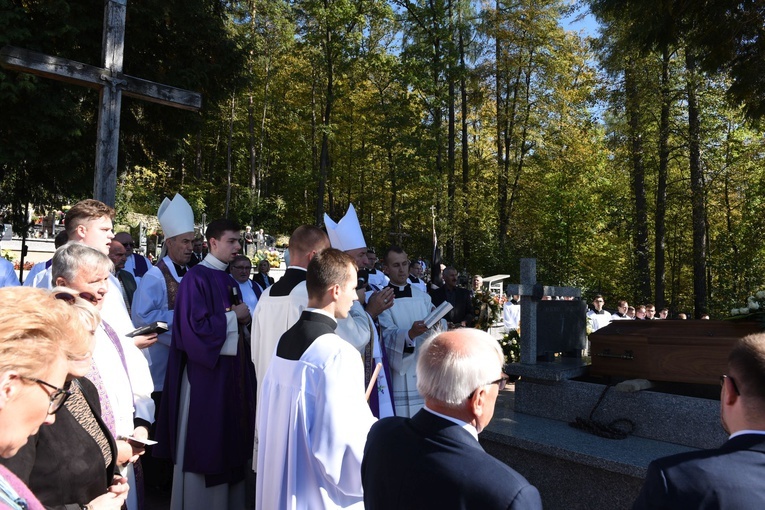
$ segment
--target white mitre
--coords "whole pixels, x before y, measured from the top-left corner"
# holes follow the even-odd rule
[[[354,207],[350,204],[346,215],[336,223],[325,213],[324,216],[324,221],[330,241],[332,247],[342,251],[346,251],[367,247]]]
[[[165,237],[169,239],[178,235],[194,231],[194,217],[192,209],[186,200],[180,194],[176,194],[172,201],[167,198],[164,199],[158,210],[157,216],[163,230]]]

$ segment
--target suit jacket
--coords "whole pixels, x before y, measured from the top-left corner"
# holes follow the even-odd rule
[[[266,285],[264,280],[265,274],[258,272],[252,276],[252,281],[260,286],[265,291]],[[267,276],[269,286],[274,284],[274,277]]]
[[[27,443],[14,457],[0,461],[5,465],[27,484],[37,497],[47,508],[64,509],[68,510],[76,508],[105,493],[114,475],[117,452],[115,442],[101,417],[98,393],[94,385],[86,378],[78,378],[83,394],[101,429],[109,440],[112,453],[112,462],[106,467],[100,447],[96,442],[64,405],[57,413],[54,424],[41,427],[37,434],[30,437]]]
[[[198,254],[197,254],[193,252],[192,253],[191,257],[187,265],[188,269],[194,266],[203,260],[204,260],[204,256],[202,253]]]
[[[447,292],[446,287],[442,287],[432,291],[431,296],[433,305],[437,307],[442,303],[447,300],[452,304],[453,308],[445,317],[448,322],[457,324],[465,321],[467,327],[472,327],[474,321],[474,317],[471,294],[469,290],[458,287],[455,287],[452,292]]]
[[[743,434],[727,441],[720,448],[683,453],[658,459],[650,463],[644,485],[632,509],[710,510],[715,509],[747,510],[749,509],[765,509],[765,435],[755,434]]]
[[[422,409],[412,418],[391,417],[382,419],[373,425],[368,436],[362,466],[365,510],[426,510],[430,509],[447,510],[542,509],[539,492],[525,478],[503,463],[486,453],[470,432],[452,422]]]

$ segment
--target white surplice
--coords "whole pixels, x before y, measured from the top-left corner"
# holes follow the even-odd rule
[[[270,296],[274,287],[270,286],[264,290],[259,299],[254,312],[251,327],[251,355],[255,370],[257,382],[257,393],[256,406],[260,407],[262,385],[277,344],[282,335],[293,325],[297,322],[303,310],[307,307],[308,297],[305,281],[297,284],[287,296]],[[258,448],[259,440],[257,421],[254,434],[253,469],[257,469]]]
[[[358,352],[348,342],[333,334],[325,334],[316,339],[297,362],[274,356],[264,380],[258,407],[258,428],[261,439],[257,462],[256,508],[272,510],[303,510],[345,508],[364,509],[360,467],[367,434],[375,420],[365,400],[363,367]]]
[[[424,401],[416,387],[416,364],[417,354],[423,341],[433,333],[429,330],[412,340],[409,337],[408,332],[414,322],[422,320],[434,309],[429,295],[414,287],[408,285],[411,289],[412,297],[396,297],[392,307],[382,312],[378,317],[383,343],[385,347],[390,366],[392,391],[396,416],[411,417],[419,411],[424,405]],[[414,345],[414,352],[404,352],[407,348]],[[441,319],[441,329],[446,329],[445,321]]]

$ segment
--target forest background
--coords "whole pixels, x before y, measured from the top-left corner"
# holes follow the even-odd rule
[[[274,234],[288,234],[301,223],[321,224],[324,211],[337,220],[352,202],[358,210],[368,243],[380,249],[399,241],[411,255],[431,258],[434,225],[445,262],[474,273],[507,273],[517,281],[520,257],[537,257],[540,282],[581,287],[586,296],[601,292],[612,306],[617,299],[721,317],[765,285],[765,214],[765,139],[761,119],[765,111],[765,7],[758,1],[592,0],[573,5],[563,0],[163,0],[130,0],[127,4],[125,73],[203,93],[203,110],[196,114],[123,98],[117,202],[118,222],[129,210],[154,215],[162,199],[181,191],[201,218],[228,217]],[[0,69],[0,208],[22,229],[24,203],[44,212],[92,195],[97,92]],[[0,0],[0,46],[8,44],[93,64],[101,62],[103,0]],[[601,26],[597,38],[566,31],[560,21],[576,9],[592,11]]]

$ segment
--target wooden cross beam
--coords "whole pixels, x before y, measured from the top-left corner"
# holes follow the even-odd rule
[[[0,48],[0,67],[100,90],[100,101],[97,132],[96,159],[94,178],[94,197],[111,206],[115,206],[121,103],[122,95],[192,111],[199,111],[201,107],[201,94],[130,76],[123,73],[123,61],[126,7],[127,0],[105,0],[104,29],[102,54],[103,66],[99,67],[10,46]]]

